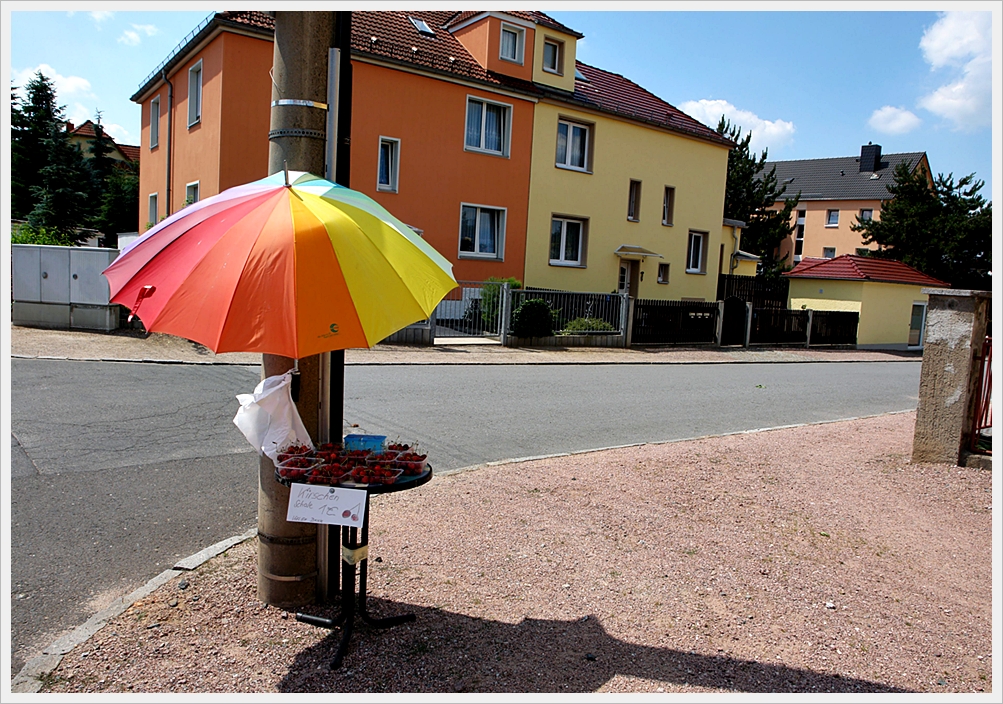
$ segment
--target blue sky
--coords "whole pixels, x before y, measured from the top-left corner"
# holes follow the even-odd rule
[[[934,173],[975,174],[987,184],[981,193],[990,199],[994,185],[993,128],[999,130],[999,109],[994,123],[991,73],[993,57],[992,28],[1002,22],[999,2],[962,2],[918,5],[906,3],[617,3],[553,3],[535,6],[585,35],[578,48],[579,60],[623,75],[712,127],[723,113],[752,134],[755,149],[769,148],[769,159],[797,159],[856,155],[866,142],[880,144],[884,153],[926,151]],[[140,109],[129,99],[143,81],[185,36],[216,8],[205,3],[41,2],[5,2],[6,65],[16,85],[40,69],[54,80],[69,120],[79,123],[101,111],[107,129],[120,143],[139,144]],[[366,3],[366,9],[419,7],[468,9],[484,3]],[[245,1],[243,8],[272,9],[271,5]],[[336,9],[331,2],[318,7],[300,2],[302,9]],[[682,8],[711,8],[715,11],[678,11]],[[937,12],[938,7],[962,12]]]

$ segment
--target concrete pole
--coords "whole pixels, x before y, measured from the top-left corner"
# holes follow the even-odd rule
[[[274,12],[275,25],[272,100],[269,141],[269,174],[287,169],[325,174],[325,154],[328,51],[334,38],[335,12]],[[317,527],[312,524],[286,522],[289,489],[274,480],[274,465],[268,457],[262,456],[259,469],[258,534],[258,598],[267,603],[282,607],[297,607],[315,602],[318,588]],[[329,370],[322,370],[320,355],[299,360],[300,394],[297,406],[306,428],[315,441],[321,438],[319,416],[326,401],[320,380],[329,376]],[[281,374],[293,368],[294,359],[265,354],[262,361],[263,377]]]

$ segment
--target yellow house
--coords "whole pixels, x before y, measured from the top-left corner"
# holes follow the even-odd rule
[[[622,76],[574,61],[574,36],[549,29],[537,33],[543,65],[533,75],[539,85],[546,85],[535,107],[526,245],[525,284],[531,287],[593,292],[628,292],[633,298],[716,300],[717,273],[733,271],[733,254],[738,250],[741,223],[723,224],[723,213],[728,153],[735,144]]]
[[[846,254],[831,259],[806,258],[785,275],[789,280],[789,309],[802,309],[849,311],[859,313],[857,347],[861,349],[922,349],[928,295],[922,293],[923,288],[944,288],[950,285],[898,261]]]

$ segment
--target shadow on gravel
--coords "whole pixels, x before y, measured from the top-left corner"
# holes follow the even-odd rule
[[[328,667],[340,641],[341,629],[335,629],[323,641],[299,654],[286,677],[277,685],[280,692],[358,692],[473,693],[502,692],[564,693],[595,692],[617,674],[707,690],[758,693],[788,692],[883,693],[910,691],[869,681],[723,656],[711,656],[676,650],[633,645],[610,636],[595,617],[589,616],[573,621],[527,619],[515,625],[435,609],[410,607],[417,621],[384,630],[370,628],[357,619],[350,646],[341,669],[332,672]],[[406,613],[409,608],[370,598],[370,612],[377,617]],[[335,609],[317,609],[311,613],[331,618]]]

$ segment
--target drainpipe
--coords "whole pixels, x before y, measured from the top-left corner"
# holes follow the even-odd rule
[[[165,192],[166,199],[165,216],[171,215],[171,192],[173,131],[173,85],[167,77],[166,69],[162,69],[162,77],[168,88],[168,104],[167,108],[168,120],[166,154],[166,185]]]

